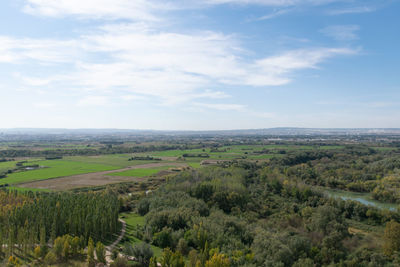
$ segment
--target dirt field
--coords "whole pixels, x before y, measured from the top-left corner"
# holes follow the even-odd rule
[[[49,179],[26,183],[20,184],[18,186],[26,188],[37,188],[41,189],[62,190],[66,190],[76,188],[95,186],[99,186],[108,184],[124,182],[142,181],[148,178],[143,177],[139,178],[140,177],[114,176],[110,176],[107,174],[118,172],[135,169],[148,168],[155,168],[165,166],[171,166],[171,163],[150,163],[148,164],[138,165],[116,170],[105,171],[92,173],[82,174],[58,178]],[[174,163],[173,165],[177,167],[185,167],[188,165],[184,163]],[[167,174],[165,171],[163,174]]]

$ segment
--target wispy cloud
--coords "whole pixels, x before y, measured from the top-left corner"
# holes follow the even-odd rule
[[[322,5],[331,3],[336,2],[340,2],[340,0],[206,0],[205,3],[212,4],[233,4],[248,5],[250,4],[255,5],[276,6],[285,6],[306,5]]]
[[[124,19],[134,21],[144,21],[151,22],[160,20],[163,14],[167,11],[175,10],[203,8],[218,5],[230,4],[237,5],[255,5],[271,7],[317,6],[329,4],[336,2],[343,2],[343,0],[206,0],[202,1],[190,0],[87,0],[83,1],[79,0],[23,0],[23,11],[29,14],[40,16],[57,17],[61,17],[74,16],[85,19],[106,19],[110,20],[119,19]],[[262,19],[267,19],[284,14],[288,10],[280,10],[264,16]]]
[[[376,10],[376,8],[371,6],[358,6],[354,7],[348,7],[337,9],[333,9],[328,12],[329,14],[334,15],[351,14],[364,13],[368,13],[372,12]]]
[[[78,38],[64,41],[54,40],[8,38],[7,45],[0,48],[6,54],[16,54],[15,63],[30,61],[43,62],[60,66],[59,74],[56,67],[52,70],[56,74],[43,77],[32,77],[24,73],[20,78],[26,85],[37,86],[44,85],[50,87],[60,84],[65,84],[79,91],[101,94],[115,92],[121,95],[136,95],[151,96],[164,105],[175,105],[199,99],[220,99],[230,97],[226,92],[209,89],[218,86],[237,85],[254,87],[277,86],[291,82],[293,72],[304,69],[316,68],[319,64],[330,58],[341,55],[354,55],[358,51],[350,48],[311,48],[287,51],[280,54],[263,57],[250,61],[244,59],[243,53],[244,49],[239,45],[240,41],[232,36],[214,32],[202,32],[187,34],[150,30],[146,25],[112,24],[96,30],[91,34],[87,34]],[[87,98],[79,101],[80,105],[104,104],[104,98]],[[84,56],[88,53],[108,58],[105,62],[98,62],[90,57]],[[63,69],[67,63],[71,70],[67,72]]]
[[[351,41],[357,39],[358,39],[357,33],[355,32],[359,31],[360,27],[357,25],[332,25],[334,26],[329,26],[321,30],[321,32],[327,36],[339,41]]]
[[[288,13],[293,10],[291,9],[277,9],[279,10],[275,10],[270,13],[264,15],[260,17],[255,18],[251,18],[246,21],[252,22],[250,21],[260,21],[272,19],[283,15]]]
[[[156,21],[160,19],[156,16],[156,12],[162,10],[166,10],[170,8],[170,4],[162,1],[132,0],[87,0],[83,1],[79,0],[60,0],[56,1],[52,0],[25,0],[25,4],[23,8],[24,12],[35,15],[55,17],[76,16],[83,18],[100,19],[123,19],[145,21]]]
[[[212,103],[193,103],[193,105],[199,107],[203,108],[212,109],[223,111],[244,111],[246,106],[238,104],[228,104],[220,103],[216,104]]]
[[[96,95],[92,96],[87,96],[79,100],[77,105],[82,107],[91,106],[104,106],[108,104],[109,104],[109,98],[105,96],[99,96]]]

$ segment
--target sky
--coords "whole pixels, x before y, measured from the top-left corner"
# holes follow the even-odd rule
[[[285,127],[333,128],[400,128],[400,1],[396,0],[141,0],[2,0],[0,6],[0,128],[106,128],[172,130],[216,130]]]

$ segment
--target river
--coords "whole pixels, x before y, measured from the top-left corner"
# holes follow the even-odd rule
[[[398,204],[388,203],[383,202],[379,201],[373,199],[370,193],[359,193],[346,191],[329,189],[323,189],[323,191],[332,197],[340,198],[344,200],[350,200],[357,201],[365,205],[373,206],[378,208],[381,209],[386,209],[394,211],[400,206]]]

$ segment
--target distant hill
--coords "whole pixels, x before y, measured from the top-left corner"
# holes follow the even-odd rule
[[[51,128],[18,128],[0,129],[0,134],[13,135],[227,135],[270,135],[277,136],[282,135],[286,136],[291,135],[295,136],[300,135],[400,135],[400,128],[307,128],[285,127],[280,127],[278,128],[254,129],[228,130],[194,131],[171,131],[149,130],[121,129],[73,129]]]

